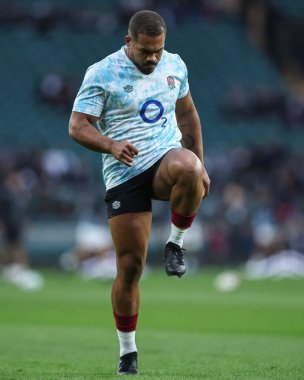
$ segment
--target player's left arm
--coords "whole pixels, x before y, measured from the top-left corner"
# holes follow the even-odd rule
[[[199,116],[190,93],[188,90],[187,96],[177,100],[175,112],[178,126],[182,134],[182,146],[192,151],[199,158],[202,163],[203,167],[203,183],[205,191],[204,196],[208,195],[210,187],[210,180],[204,165],[203,144],[202,129]]]

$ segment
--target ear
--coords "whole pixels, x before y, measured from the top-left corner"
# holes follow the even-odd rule
[[[131,36],[130,35],[126,35],[125,40],[127,46],[129,47],[129,46],[131,42]]]

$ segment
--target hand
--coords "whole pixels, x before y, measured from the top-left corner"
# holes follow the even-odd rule
[[[134,157],[138,154],[138,151],[136,147],[131,143],[127,141],[117,142],[119,141],[113,141],[110,152],[117,160],[130,167],[132,166]]]
[[[203,189],[204,191],[202,199],[203,199],[208,195],[210,190],[210,186],[211,182],[207,172],[204,166],[203,167]]]

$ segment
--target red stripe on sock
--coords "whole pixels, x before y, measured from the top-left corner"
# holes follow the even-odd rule
[[[183,216],[178,214],[172,209],[171,208],[172,216],[172,222],[176,227],[184,229],[190,228],[197,213],[191,216]]]
[[[137,321],[138,317],[138,314],[136,314],[132,316],[122,316],[118,315],[114,310],[113,313],[115,319],[116,327],[119,331],[126,332],[131,332],[136,330]]]

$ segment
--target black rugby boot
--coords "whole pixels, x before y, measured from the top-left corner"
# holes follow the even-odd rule
[[[137,361],[137,352],[133,352],[124,355],[120,357],[119,365],[117,373],[119,375],[134,375],[138,374]]]
[[[164,256],[165,266],[166,272],[168,276],[176,276],[180,277],[185,274],[186,270],[186,269],[183,257],[182,248],[176,244],[172,242],[168,242],[165,247]]]

